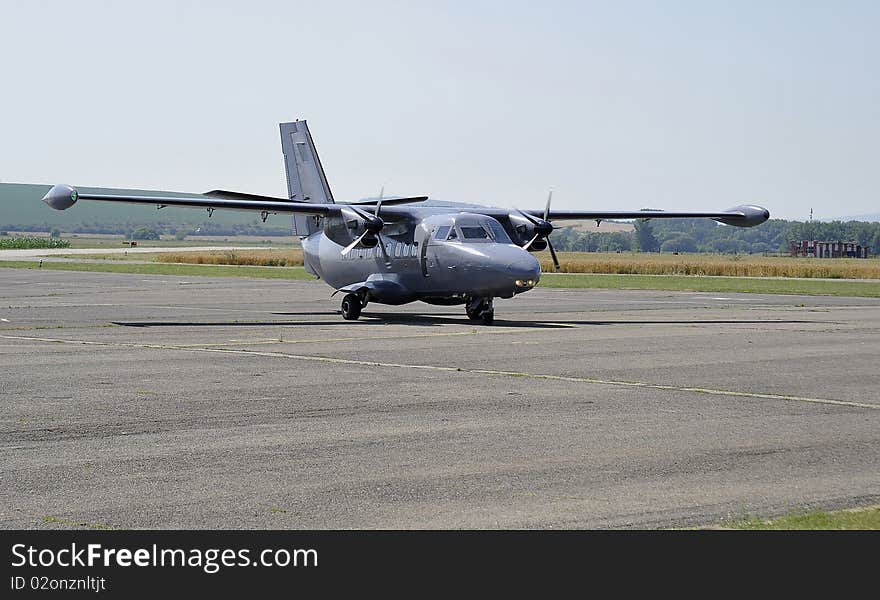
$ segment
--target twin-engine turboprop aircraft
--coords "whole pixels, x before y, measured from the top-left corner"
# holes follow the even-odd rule
[[[270,215],[293,214],[293,234],[301,238],[306,270],[344,294],[341,309],[343,319],[356,320],[368,302],[396,305],[417,301],[442,305],[464,305],[469,318],[490,325],[494,319],[493,298],[508,298],[529,291],[538,283],[541,273],[539,262],[531,253],[549,248],[557,272],[560,265],[549,237],[555,228],[550,221],[623,219],[708,218],[731,226],[750,227],[768,220],[770,211],[758,206],[747,205],[720,212],[618,211],[552,211],[549,197],[543,211],[476,207],[439,207],[420,205],[427,196],[344,204],[335,202],[305,120],[280,124],[282,147],[287,175],[288,199],[216,190],[195,197],[173,196],[164,197],[82,193],[67,185],[55,185],[42,200],[58,211],[68,209],[79,200],[91,200],[207,209],[209,216],[218,208],[259,212],[264,222]]]

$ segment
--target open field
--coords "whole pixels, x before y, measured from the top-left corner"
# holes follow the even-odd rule
[[[880,279],[880,258],[858,259],[820,259],[746,255],[623,253],[558,253],[562,272],[581,273],[665,275],[725,276],[738,277],[781,277],[804,278],[860,279]],[[537,254],[545,272],[553,272],[553,267],[549,251]]]
[[[797,512],[780,517],[769,519],[754,517],[736,521],[723,522],[723,526],[729,528],[755,530],[880,530],[880,505],[868,507],[827,512],[823,511]]]
[[[172,251],[133,253],[122,254],[117,252],[104,254],[95,254],[88,256],[91,260],[114,261],[148,261],[166,263],[209,265],[279,266],[303,266],[302,249],[292,247],[286,248],[260,249],[250,250],[239,247],[234,249],[227,249],[219,248],[215,250],[176,252]],[[62,254],[62,258],[75,258],[80,259],[85,257],[72,254]]]
[[[66,248],[70,248],[70,242],[67,240],[49,237],[25,236],[0,236],[0,249],[45,249]]]
[[[686,254],[681,255],[636,253],[559,253],[561,272],[607,274],[744,277],[771,277],[837,279],[880,279],[880,258],[864,259],[818,259],[733,255]],[[269,266],[291,266],[302,265],[301,249],[281,249],[227,252],[222,250],[201,253],[191,252],[183,254],[167,253],[152,255],[141,255],[138,259],[199,264],[235,264]],[[537,254],[545,273],[553,273],[553,267],[548,251]],[[107,255],[99,258],[110,259],[125,259],[120,255]]]
[[[235,251],[224,251],[177,253],[159,253],[154,260],[165,263],[213,264],[222,265],[271,266],[303,266],[303,257],[301,249],[271,249],[273,250]]]
[[[844,279],[880,279],[880,258],[864,259],[816,259],[743,255],[733,255],[620,253],[559,253],[561,272],[568,273],[715,276],[738,277],[770,277]],[[291,256],[285,251],[262,250],[249,253],[226,254],[218,251],[204,256],[198,253],[189,253],[185,255],[164,255],[158,259],[164,262],[192,262],[200,264],[276,264],[279,258]],[[537,255],[545,272],[553,272],[553,267],[548,251]],[[293,254],[295,262],[286,264],[302,264],[301,252]],[[263,257],[269,260],[260,262]]]
[[[173,236],[163,235],[160,240],[137,240],[137,247],[183,247],[221,245],[248,246],[265,246],[299,248],[300,244],[298,238],[270,236],[189,236],[183,240],[178,240]],[[61,238],[70,242],[70,247],[76,249],[115,249],[128,246],[125,237],[120,234],[77,234],[62,232]],[[23,237],[35,237],[49,239],[49,232],[24,232],[10,231],[8,236],[0,236],[0,240]]]
[[[182,264],[170,263],[108,262],[55,262],[45,261],[41,267],[38,261],[0,261],[0,268],[38,269],[43,270],[93,272],[168,275],[223,277],[243,277],[267,279],[287,279],[292,280],[315,279],[303,267],[284,268],[272,267]]]

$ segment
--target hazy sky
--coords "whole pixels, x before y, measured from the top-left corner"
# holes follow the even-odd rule
[[[307,118],[337,200],[350,200],[376,194],[383,184],[388,194],[428,194],[437,199],[540,208],[551,186],[556,208],[615,208],[720,209],[743,203],[765,204],[779,218],[807,218],[811,206],[817,217],[880,213],[880,1],[837,1],[477,2],[326,2],[234,2],[49,2],[0,0],[0,181],[73,184],[198,192],[215,188],[285,196],[278,122]]]

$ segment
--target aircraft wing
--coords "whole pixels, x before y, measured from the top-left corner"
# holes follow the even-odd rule
[[[329,204],[306,203],[240,193],[216,191],[210,192],[201,197],[171,196],[146,196],[119,194],[101,194],[80,192],[69,185],[54,185],[42,200],[51,207],[57,210],[67,210],[79,200],[89,200],[154,205],[160,208],[168,206],[180,207],[203,208],[208,210],[221,209],[276,213],[294,213],[312,215],[324,215],[339,212],[341,205]]]
[[[532,209],[522,211],[498,208],[481,209],[477,208],[467,208],[466,211],[499,218],[504,218],[514,213],[524,213],[532,218],[541,220],[546,218],[547,221],[564,220],[593,220],[600,221],[612,219],[654,219],[687,218],[708,218],[729,225],[741,227],[753,227],[766,221],[770,216],[769,211],[763,207],[752,205],[743,205],[723,211],[669,211],[650,209],[635,211],[594,211],[560,210]]]
[[[729,209],[725,211],[706,212],[696,211],[674,211],[652,210],[626,211],[580,211],[550,210],[546,220],[595,220],[599,221],[611,219],[644,219],[675,218],[709,218],[730,225],[744,227],[750,227],[758,225],[769,219],[770,214],[768,210],[762,207],[750,205],[745,205]],[[540,219],[544,218],[545,210],[525,210],[527,214]]]

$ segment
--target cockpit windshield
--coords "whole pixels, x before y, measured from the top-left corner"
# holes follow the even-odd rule
[[[472,218],[464,222],[460,222],[456,225],[441,225],[434,230],[433,239],[443,241],[451,241],[469,243],[491,243],[512,244],[511,240],[501,224],[496,220],[489,218],[477,220]]]

